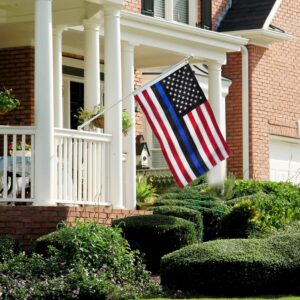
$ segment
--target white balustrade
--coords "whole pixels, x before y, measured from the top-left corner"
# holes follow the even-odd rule
[[[7,204],[7,203],[26,202],[33,202],[35,197],[35,184],[34,180],[35,160],[34,154],[35,144],[35,131],[34,127],[26,126],[21,127],[13,126],[0,126],[0,203]]]
[[[55,147],[56,151],[55,174],[55,183],[56,189],[55,193],[58,203],[71,204],[111,205],[109,192],[110,168],[110,153],[111,135],[82,131],[63,129],[55,129]]]

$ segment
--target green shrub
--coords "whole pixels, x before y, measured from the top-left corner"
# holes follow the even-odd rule
[[[137,178],[136,183],[136,198],[138,206],[140,206],[145,203],[146,203],[151,200],[156,196],[156,188],[154,187],[149,183],[148,182],[146,178],[144,178],[140,177],[142,178]]]
[[[225,211],[221,206],[221,209],[218,209],[218,207],[214,209],[207,208],[203,208],[200,210],[202,214],[203,218],[204,229],[203,234],[203,241],[207,241],[216,239],[220,236],[221,224],[222,219],[226,214],[227,210]]]
[[[300,292],[300,287],[299,283],[300,277],[300,234],[279,235],[266,239],[247,239],[217,240],[204,243],[191,245],[164,256],[161,265],[161,276],[162,284],[169,288],[174,288],[192,292],[196,294],[203,294],[233,296],[261,294],[282,294],[287,293],[291,294]]]
[[[114,220],[112,225],[122,228],[125,237],[128,241],[132,249],[138,249],[140,252],[145,254],[146,264],[149,270],[156,272],[159,268],[160,258],[164,255],[192,243],[197,242],[195,227],[193,223],[183,219],[170,216],[158,215],[147,215],[145,216],[134,216],[126,218]]]
[[[219,237],[220,227],[221,221],[223,217],[229,210],[228,206],[221,201],[201,200],[190,199],[186,200],[170,199],[161,199],[154,202],[153,207],[172,206],[179,206],[188,208],[202,213],[203,219],[203,240],[207,241],[210,240],[215,239]]]
[[[259,215],[258,210],[255,206],[253,202],[250,200],[245,199],[235,204],[231,211],[227,214],[223,216],[221,220],[220,229],[220,236],[223,238],[246,238],[250,236],[254,236],[256,230],[258,226],[258,219]]]
[[[142,296],[157,289],[136,251],[130,251],[129,243],[121,235],[121,230],[117,228],[112,228],[93,223],[86,224],[77,222],[74,227],[64,227],[55,232],[49,234],[38,239],[36,245],[36,251],[43,256],[35,254],[31,257],[24,256],[19,259],[12,260],[5,266],[7,275],[10,279],[24,281],[24,288],[19,285],[20,293],[25,293],[32,289],[37,293],[41,293],[40,299],[83,299],[134,299]],[[51,284],[55,285],[50,289],[54,294],[48,297],[49,291],[43,289],[43,284],[47,286]]]
[[[155,187],[158,193],[162,193],[165,190],[170,188],[171,187],[175,186],[175,182],[173,176],[168,176],[160,175],[162,176],[154,175],[150,175],[152,176],[147,176],[147,181],[154,187]]]
[[[163,206],[185,206],[190,205],[190,202],[186,200],[170,199],[156,199],[153,205],[154,207]]]
[[[0,236],[0,263],[3,262],[4,262],[14,257],[20,250],[20,244],[18,240],[12,237],[6,236]]]
[[[87,267],[83,261],[79,260],[68,266],[55,255],[46,258],[40,255],[34,254],[30,256],[21,253],[4,265],[0,265],[0,289],[1,299],[92,299],[103,300],[108,299],[113,300],[130,299],[134,299],[156,295],[159,291],[157,287],[150,278],[143,270],[139,276],[139,281],[119,281],[107,266],[96,268]],[[139,262],[135,268],[139,269]],[[140,269],[137,273],[143,269]]]
[[[185,207],[177,206],[159,206],[161,207],[156,207],[153,209],[153,213],[156,214],[171,216],[177,217],[185,219],[194,223],[197,235],[199,241],[202,241],[203,235],[203,221],[202,214],[199,212]]]

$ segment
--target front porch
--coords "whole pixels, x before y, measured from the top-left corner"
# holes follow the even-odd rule
[[[163,67],[171,65],[193,53],[194,61],[208,65],[209,89],[209,98],[222,131],[225,136],[225,103],[222,99],[221,82],[221,66],[226,63],[226,53],[230,51],[240,51],[241,45],[246,44],[246,40],[181,24],[121,11],[123,0],[26,0],[26,8],[23,0],[15,0],[13,6],[9,0],[4,0],[1,9],[5,11],[5,17],[0,16],[1,37],[3,42],[1,48],[34,47],[34,61],[31,65],[34,75],[34,91],[30,90],[29,94],[34,94],[34,106],[29,108],[34,115],[29,127],[21,126],[0,126],[0,152],[3,178],[2,191],[0,186],[0,202],[7,203],[24,202],[41,206],[55,206],[59,204],[85,204],[111,206],[117,209],[134,209],[136,173],[135,158],[135,127],[124,138],[122,134],[121,116],[123,108],[135,119],[135,105],[132,97],[122,104],[119,100],[133,91],[135,83],[135,70],[140,68]],[[102,102],[104,93],[105,107],[113,107],[105,113],[105,133],[70,130],[70,113],[64,109],[65,93],[63,89],[63,53],[70,53],[75,57],[81,57],[84,88],[84,107],[90,109]],[[209,173],[212,180],[219,180],[225,177],[226,169],[225,161]],[[20,140],[23,146],[21,152],[17,155],[13,148],[9,153],[9,145],[15,146]],[[31,146],[31,155],[26,157],[25,146],[29,142]],[[105,83],[101,82],[100,61],[103,68]],[[17,93],[13,86],[7,86],[6,79],[2,81],[0,75],[0,84],[13,89]],[[123,152],[127,153],[124,164]],[[14,32],[11,37],[7,31]]]

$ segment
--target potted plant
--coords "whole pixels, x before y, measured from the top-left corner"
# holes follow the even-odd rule
[[[78,119],[78,125],[82,124],[93,117],[94,116],[104,111],[104,107],[101,105],[97,105],[93,110],[89,110],[84,108],[80,108],[76,116]],[[133,121],[128,112],[123,110],[122,115],[122,131],[125,136],[133,125]],[[90,127],[99,128],[104,128],[104,115],[100,115],[99,117],[92,121]]]
[[[78,119],[78,125],[80,125],[90,119],[97,114],[98,114],[101,112],[103,112],[104,108],[102,105],[97,105],[99,106],[95,106],[93,110],[85,109],[87,108],[79,108],[79,109],[76,116]],[[104,115],[100,115],[99,117],[92,121],[91,126],[92,127],[100,128],[104,128]]]
[[[22,156],[23,154],[22,142],[21,141],[17,141],[15,149],[15,155],[18,156]],[[26,143],[25,144],[25,157],[27,157],[31,156],[31,145]],[[9,154],[12,156],[14,152],[13,142],[12,141],[9,145]]]
[[[15,98],[16,97],[12,94],[12,90],[10,89],[5,89],[5,88],[1,91],[0,92],[0,115],[6,114],[8,112],[15,109],[19,108],[20,104],[19,100]]]

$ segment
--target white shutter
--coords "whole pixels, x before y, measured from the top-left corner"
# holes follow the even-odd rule
[[[187,24],[189,23],[188,13],[189,9],[189,0],[173,0],[173,15],[174,21]]]
[[[154,0],[154,16],[157,17],[164,18],[165,16],[165,0]]]

